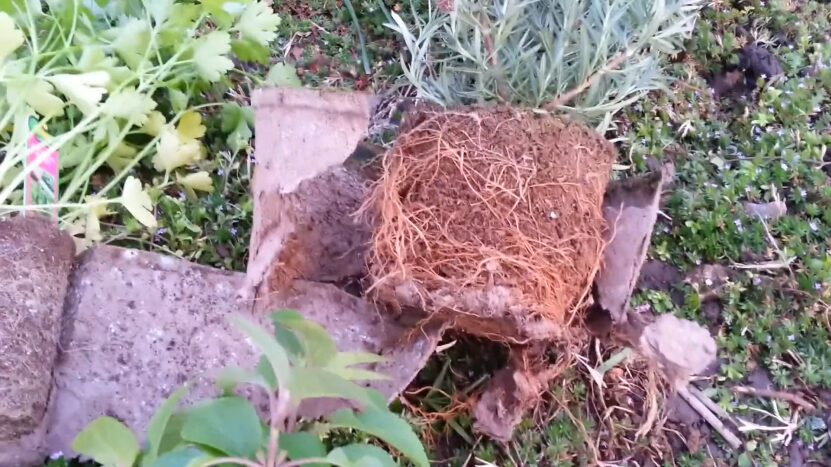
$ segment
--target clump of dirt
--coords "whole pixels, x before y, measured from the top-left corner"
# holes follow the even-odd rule
[[[683,281],[684,277],[683,273],[676,267],[668,263],[657,260],[650,260],[645,262],[641,270],[637,285],[638,289],[668,291]]]
[[[757,43],[747,43],[739,52],[739,65],[727,65],[723,71],[713,76],[708,80],[715,96],[719,98],[750,96],[757,86],[757,82],[760,78],[764,80],[778,79],[784,75],[784,70],[775,55],[762,45]]]
[[[520,347],[511,348],[509,365],[495,373],[472,409],[475,420],[474,429],[502,442],[510,441],[515,428],[520,422],[525,413],[537,403],[550,381],[561,373],[561,368],[548,365],[544,358],[545,346],[534,346]]]
[[[605,224],[601,208],[615,149],[599,135],[578,123],[550,116],[540,116],[526,110],[499,107],[447,111],[419,108],[416,115],[408,116],[408,130],[400,135],[384,162],[383,172],[362,209],[375,221],[369,259],[374,297],[399,309],[414,307],[455,319],[458,327],[468,332],[495,338],[507,328],[492,324],[507,317],[525,325],[542,317],[550,325],[547,338],[571,317],[571,312],[586,296],[600,260]]]
[[[68,279],[74,255],[74,245],[71,237],[53,228],[49,220],[37,215],[24,217],[20,216],[0,222],[0,277],[3,285],[0,289],[0,388],[0,442],[14,439],[37,430],[47,409],[52,381],[52,371],[58,349],[61,318]],[[27,242],[18,242],[25,237]]]
[[[715,341],[708,331],[700,325],[692,321],[680,319],[670,314],[662,314],[654,322],[645,327],[641,336],[639,349],[641,353],[660,368],[669,382],[676,387],[680,387],[688,383],[691,376],[702,374],[706,369],[716,358],[717,347]]]
[[[710,78],[710,85],[716,98],[731,97],[738,97],[744,90],[744,74],[741,70],[735,69],[731,69],[715,75]]]
[[[739,55],[739,67],[745,72],[747,89],[756,89],[756,83],[759,78],[766,79],[778,78],[784,74],[784,70],[775,55],[762,45],[757,43],[750,43],[741,48]]]

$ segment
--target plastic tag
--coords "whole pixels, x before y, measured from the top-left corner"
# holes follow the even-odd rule
[[[57,151],[51,150],[48,146],[49,135],[38,128],[38,120],[31,116],[28,123],[31,134],[28,140],[27,166],[34,166],[24,183],[25,201],[27,206],[36,205],[55,205],[58,201],[58,173],[59,155]],[[54,207],[50,210],[54,223],[58,222],[58,209]]]

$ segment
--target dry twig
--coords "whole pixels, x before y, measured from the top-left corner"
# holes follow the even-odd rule
[[[748,386],[735,386],[730,389],[731,391],[737,394],[748,395],[757,397],[770,398],[776,399],[792,403],[810,411],[816,410],[816,407],[811,403],[799,395],[789,392],[760,388],[756,388]]]
[[[628,59],[633,55],[632,51],[625,51],[608,62],[607,65],[591,75],[583,82],[578,86],[571,90],[559,96],[549,103],[543,106],[543,110],[551,111],[556,110],[563,106],[578,96],[594,84],[601,78],[608,73],[617,69]]]
[[[690,392],[687,386],[682,386],[678,391],[682,398],[711,425],[712,428],[717,431],[734,450],[740,449],[742,445],[742,441],[731,431],[723,423],[701,400]]]

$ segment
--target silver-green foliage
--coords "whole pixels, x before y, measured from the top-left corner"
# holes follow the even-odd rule
[[[374,444],[356,443],[327,449],[321,438],[334,428],[355,430],[374,437],[392,447],[418,467],[427,467],[429,463],[422,444],[407,422],[389,410],[381,394],[356,383],[361,380],[386,379],[384,375],[355,366],[383,361],[379,355],[361,352],[338,352],[334,343],[323,327],[304,319],[296,312],[282,311],[272,315],[273,333],[244,318],[236,317],[233,322],[263,355],[255,369],[227,368],[218,375],[216,382],[224,395],[191,408],[177,409],[178,402],[187,394],[185,388],[176,391],[161,406],[148,424],[146,442],[142,449],[130,429],[111,417],[102,417],[89,424],[74,440],[73,450],[107,467],[206,467],[216,465],[236,465],[264,467],[333,465],[340,467],[393,467],[399,465],[388,452]],[[297,411],[301,401],[322,397],[345,399],[360,406],[362,410],[342,409],[330,414],[325,422],[312,425],[309,430],[300,429]],[[262,421],[249,401],[236,395],[236,389],[245,384],[267,393],[269,404],[269,418]]]
[[[679,53],[684,39],[691,33],[703,0],[456,0],[451,13],[438,11],[431,0],[426,16],[413,11],[413,23],[408,24],[398,15],[391,13],[392,22],[387,25],[401,35],[409,52],[402,60],[405,75],[421,97],[442,105],[466,104],[498,101],[546,109],[577,112],[592,120],[608,116],[652,90],[665,88],[668,79],[661,71],[661,55]]]

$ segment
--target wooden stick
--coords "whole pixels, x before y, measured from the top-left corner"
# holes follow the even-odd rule
[[[543,106],[543,110],[551,111],[555,110],[569,102],[587,89],[608,72],[616,70],[619,67],[629,58],[633,55],[633,51],[626,51],[621,53],[611,60],[602,68],[587,78],[585,81],[575,88],[561,95]]]
[[[689,384],[688,388],[690,393],[703,403],[707,408],[723,420],[729,421],[735,425],[735,423],[731,415],[729,414],[717,404],[702,392],[695,387]]]
[[[742,441],[731,431],[727,428],[717,416],[710,411],[704,403],[691,393],[686,385],[678,389],[679,393],[684,400],[711,425],[713,429],[717,431],[731,447],[734,450],[739,450],[742,445]]]
[[[811,403],[802,397],[796,394],[788,392],[769,389],[756,388],[747,386],[735,386],[730,389],[731,391],[737,394],[747,395],[759,397],[777,399],[793,403],[809,411],[816,410],[816,407]]]

